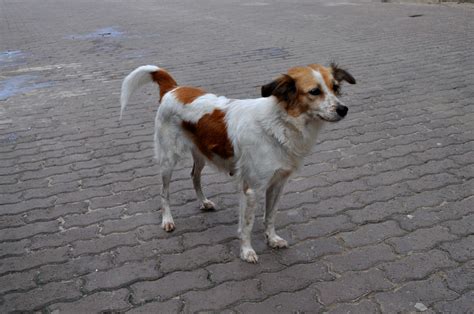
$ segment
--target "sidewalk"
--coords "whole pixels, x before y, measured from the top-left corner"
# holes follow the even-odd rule
[[[142,313],[213,310],[218,312],[267,313],[275,312],[386,313],[415,311],[465,313],[474,308],[474,200],[473,196],[474,126],[474,11],[471,6],[408,5],[357,1],[239,1],[235,0],[169,1],[114,1],[0,0],[0,311],[38,311],[57,313],[88,313],[104,311],[126,311]],[[119,91],[122,78],[138,65],[155,64],[168,69],[180,84],[199,86],[211,92],[236,98],[259,97],[259,87],[292,66],[335,61],[346,67],[357,80],[357,85],[343,85],[343,100],[351,108],[345,121],[327,126],[302,170],[288,183],[277,221],[279,234],[288,240],[291,248],[279,251],[266,248],[260,211],[255,224],[253,242],[261,261],[255,266],[240,261],[237,228],[238,195],[230,179],[207,167],[203,179],[204,191],[220,206],[216,212],[200,212],[189,175],[192,166],[189,159],[174,173],[171,196],[177,230],[169,235],[160,228],[159,170],[153,159],[153,122],[159,93],[151,85],[135,95],[119,125]]]

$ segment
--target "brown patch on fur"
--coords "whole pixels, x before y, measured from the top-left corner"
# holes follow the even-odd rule
[[[321,65],[317,64],[310,64],[309,67],[319,72],[323,78],[324,81],[326,86],[331,90],[333,90],[333,77],[332,70]]]
[[[301,89],[298,88],[295,80],[292,76],[288,75],[283,75],[278,78],[270,83],[266,85],[262,86],[261,92],[263,97],[275,96],[279,101],[279,102],[287,112],[290,115],[296,117],[307,111],[310,107],[301,101]]]
[[[158,71],[154,72],[151,73],[153,81],[154,81],[159,85],[160,89],[160,102],[164,95],[171,90],[177,87],[177,83],[173,78],[167,71],[163,69],[159,69]]]
[[[224,159],[232,158],[234,154],[232,145],[228,137],[227,128],[225,121],[225,113],[219,109],[215,109],[212,113],[206,114],[196,123],[185,121],[182,122],[182,126],[191,137],[191,138],[203,155],[211,160],[214,154],[219,156]]]
[[[192,103],[195,99],[207,93],[203,90],[199,88],[183,86],[184,87],[178,87],[174,92],[174,94],[178,101],[179,101],[185,105],[188,104]]]
[[[294,79],[295,79],[298,89],[302,92],[306,93],[310,91],[312,89],[319,86],[319,82],[318,81],[314,76],[311,68],[307,67],[295,67],[288,70],[288,74]]]

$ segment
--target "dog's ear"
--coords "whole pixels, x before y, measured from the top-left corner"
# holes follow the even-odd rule
[[[343,69],[339,68],[337,64],[333,63],[331,63],[331,67],[333,74],[334,77],[336,81],[340,82],[344,80],[350,84],[356,84],[356,80],[354,78],[350,73]]]
[[[288,75],[285,74],[268,84],[262,86],[261,91],[262,97],[268,97],[272,95],[276,97],[281,101],[290,102],[296,95],[297,90],[296,87],[296,83],[294,79]]]

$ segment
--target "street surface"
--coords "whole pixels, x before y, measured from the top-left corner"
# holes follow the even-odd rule
[[[360,313],[433,312],[466,313],[474,310],[474,52],[474,6],[470,4],[429,5],[391,4],[366,1],[264,0],[102,1],[0,0],[0,312],[39,311],[46,313],[90,313],[104,311],[135,313],[162,313],[207,311],[252,313],[299,312]],[[263,235],[262,210],[258,214],[252,241],[261,261],[256,266],[240,261],[237,233],[238,193],[230,178],[207,167],[203,179],[204,192],[220,207],[214,212],[200,212],[190,178],[191,164],[189,157],[174,173],[171,199],[177,230],[169,234],[160,229],[159,170],[153,159],[153,124],[159,93],[154,85],[137,92],[119,124],[119,95],[122,78],[139,65],[154,64],[168,69],[180,84],[198,86],[208,91],[234,98],[259,98],[260,87],[293,66],[336,61],[357,79],[357,85],[343,85],[343,100],[350,108],[347,119],[327,126],[303,168],[287,185],[277,220],[278,233],[289,241],[290,248],[279,251],[267,248]]]

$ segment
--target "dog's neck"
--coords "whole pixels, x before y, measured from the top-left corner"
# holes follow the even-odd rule
[[[279,105],[276,100],[268,105],[268,116],[264,119],[260,120],[260,124],[267,135],[273,138],[292,159],[300,160],[310,152],[315,143],[319,131],[325,122],[323,121],[305,114],[295,117],[290,116],[284,111],[283,107]]]

